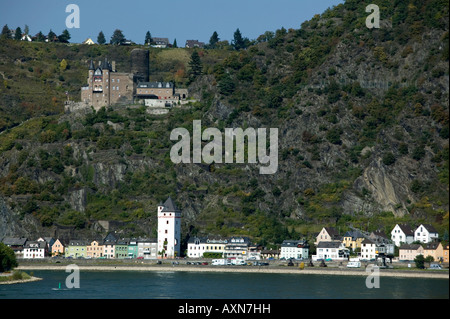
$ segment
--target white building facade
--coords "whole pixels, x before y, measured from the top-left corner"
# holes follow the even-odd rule
[[[137,251],[138,249],[137,256],[138,258],[141,257],[145,259],[157,259],[158,257],[158,249],[157,240],[155,239],[139,239],[137,242]]]
[[[397,224],[393,229],[391,232],[391,239],[397,247],[399,247],[404,243],[409,244],[413,242],[414,240],[414,231],[407,225],[403,225]]]
[[[27,242],[24,248],[23,254],[23,258],[36,259],[44,258],[46,255],[46,242],[44,241],[31,241]]]
[[[419,241],[423,243],[429,243],[437,240],[438,238],[438,233],[433,226],[427,224],[423,224],[418,227],[417,228],[414,233],[414,241]]]
[[[293,258],[296,259],[307,259],[309,255],[309,246],[306,242],[299,240],[284,240],[281,246],[280,257],[280,258],[289,259]]]
[[[174,258],[180,256],[181,234],[181,211],[176,206],[170,196],[164,204],[158,205],[158,249],[158,258]]]

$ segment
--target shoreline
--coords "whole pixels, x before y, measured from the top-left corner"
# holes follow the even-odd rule
[[[36,277],[32,276],[31,278],[27,279],[16,280],[4,281],[0,281],[0,285],[16,284],[32,282],[43,280],[43,278]]]
[[[297,268],[288,268],[284,269],[280,268],[256,267],[247,268],[243,267],[226,266],[195,267],[178,265],[174,266],[156,266],[151,265],[147,266],[105,266],[93,266],[77,265],[80,271],[146,271],[169,272],[179,271],[183,272],[205,272],[228,273],[260,273],[283,274],[314,275],[332,275],[355,276],[367,276],[373,273],[364,269],[358,270],[351,270],[339,268],[330,268],[310,269],[306,268],[302,270]],[[434,273],[418,271],[413,271],[391,270],[380,269],[380,277],[426,278],[449,279],[449,272],[434,272]],[[65,271],[66,265],[55,266],[44,265],[27,265],[17,267],[18,270],[60,270]]]

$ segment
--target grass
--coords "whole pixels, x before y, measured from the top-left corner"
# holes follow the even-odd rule
[[[23,280],[28,280],[32,278],[32,273],[31,275],[26,273],[22,271],[15,270],[8,276],[0,276],[0,282],[5,282]]]

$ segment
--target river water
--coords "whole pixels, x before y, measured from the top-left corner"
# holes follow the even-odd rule
[[[67,288],[66,279],[69,274],[64,271],[48,271],[34,271],[34,276],[44,278],[41,281],[11,285],[0,285],[0,299],[449,299],[449,279],[443,279],[380,277],[379,288],[367,289],[365,276],[313,275],[242,273],[166,272],[97,271],[80,271],[80,288]]]

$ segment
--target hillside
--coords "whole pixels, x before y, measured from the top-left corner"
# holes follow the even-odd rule
[[[118,69],[126,70],[130,47],[91,47],[8,42],[0,46],[0,73],[6,81],[1,89],[1,128],[14,127],[0,134],[0,235],[32,235],[44,233],[61,237],[95,237],[105,232],[104,221],[127,236],[154,235],[157,203],[171,194],[183,211],[183,239],[195,234],[246,235],[265,245],[279,244],[284,238],[310,237],[323,226],[335,226],[343,232],[351,225],[368,231],[380,229],[388,233],[397,222],[434,224],[441,236],[448,236],[448,139],[449,135],[448,4],[442,0],[424,1],[374,1],[382,11],[381,29],[366,29],[364,4],[359,1],[348,1],[306,22],[297,30],[281,29],[263,34],[246,51],[200,50],[204,74],[189,86],[190,94],[199,101],[183,109],[173,109],[165,116],[150,115],[140,106],[118,107],[82,114],[61,114],[66,91],[76,98],[86,75],[88,60],[106,57],[118,60]],[[260,175],[257,164],[173,164],[168,156],[173,142],[168,138],[172,129],[183,126],[192,132],[192,121],[202,119],[202,126],[223,129],[227,127],[279,128],[279,166],[276,175]],[[181,85],[188,85],[186,73],[191,51],[183,49],[150,51],[150,70],[154,79],[176,80]],[[61,59],[67,59],[69,69],[60,70]]]

